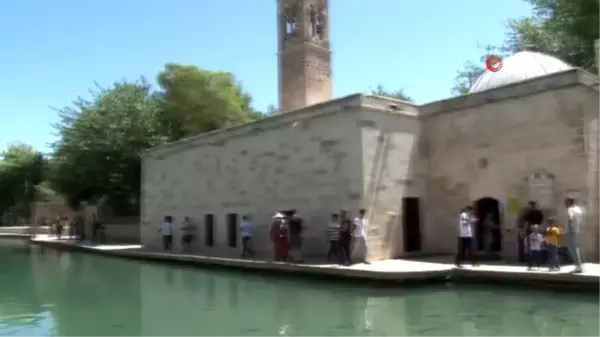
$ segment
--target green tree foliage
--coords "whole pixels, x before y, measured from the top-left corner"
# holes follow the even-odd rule
[[[250,95],[244,92],[241,86],[237,84],[233,74],[225,72],[213,72],[200,69],[195,66],[169,63],[165,65],[165,69],[158,75],[157,81],[162,91],[157,94],[160,99],[161,121],[164,133],[168,135],[170,140],[175,140],[189,136],[215,130],[234,125],[248,122],[259,118],[260,114],[252,108]]]
[[[0,157],[0,215],[5,215],[10,212],[10,215],[28,217],[31,202],[35,201],[36,187],[44,178],[45,162],[43,155],[30,146],[20,143],[10,144],[1,154]]]
[[[106,195],[108,204],[117,215],[134,215],[139,209],[139,201],[141,161],[139,153],[145,149],[190,136],[254,120],[262,116],[251,107],[251,97],[236,83],[232,74],[202,70],[194,66],[167,64],[157,78],[161,90],[153,91],[148,83],[142,79],[136,82],[119,82],[108,88],[98,88],[92,92],[92,99],[78,99],[70,106],[59,110],[60,121],[56,126],[60,139],[54,146],[51,164],[51,174],[53,185],[75,208],[83,201],[94,202]]]
[[[488,56],[493,55],[503,57],[507,56],[505,48],[499,48],[489,45],[478,47],[483,50],[478,64],[470,61],[463,64],[463,69],[458,71],[454,81],[454,85],[451,89],[452,95],[463,95],[468,94],[470,88],[474,85],[477,80],[485,71],[485,64]]]
[[[150,86],[143,79],[134,83],[122,82],[116,83],[110,88],[98,88],[91,92],[92,100],[78,99],[72,105],[59,110],[60,121],[55,127],[60,138],[54,145],[51,175],[54,185],[67,199],[72,206],[77,207],[81,201],[94,201],[98,198],[107,195],[109,204],[117,213],[124,214],[134,213],[138,208],[140,184],[140,163],[139,152],[150,147],[162,144],[167,140],[161,133],[159,121],[160,112],[158,99],[152,94]]]
[[[408,95],[407,95],[403,89],[398,89],[394,91],[390,91],[383,87],[384,86],[380,84],[373,88],[371,90],[371,94],[373,95],[393,98],[407,102],[413,102],[413,99]]]
[[[599,37],[600,15],[599,0],[527,0],[533,7],[533,17],[525,18],[510,21],[508,37],[505,48],[513,53],[523,50],[532,50],[553,55],[571,64],[587,70],[593,73],[598,72],[595,61],[594,43]]]

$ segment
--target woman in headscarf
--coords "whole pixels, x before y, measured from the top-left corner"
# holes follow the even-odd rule
[[[290,247],[289,246],[289,232],[288,225],[285,220],[283,214],[277,212],[273,217],[273,222],[271,226],[270,236],[273,243],[275,261],[286,261],[288,257]]]

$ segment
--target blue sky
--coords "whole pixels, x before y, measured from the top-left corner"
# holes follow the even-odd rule
[[[34,0],[1,0],[0,8],[0,150],[13,141],[25,142],[45,151],[55,138],[51,125],[58,119],[53,107],[64,107],[80,95],[85,96],[94,84],[109,85],[116,80],[146,77],[152,80],[167,62],[191,64],[210,70],[226,70],[234,73],[242,84],[253,96],[256,108],[262,109],[277,102],[277,96],[275,0]],[[466,60],[478,61],[481,52],[477,44],[498,44],[503,41],[507,19],[529,15],[532,9],[524,0],[506,0],[495,2],[477,0],[431,1],[386,0],[330,0],[331,32],[333,52],[334,96],[367,91],[378,84],[390,89],[402,88],[419,103],[448,98],[457,71]]]

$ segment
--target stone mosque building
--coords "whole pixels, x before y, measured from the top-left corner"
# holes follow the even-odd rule
[[[296,208],[305,220],[304,255],[324,255],[326,251],[326,227],[331,214],[344,208],[354,214],[362,207],[368,210],[369,224],[367,231],[370,260],[387,259],[423,253],[451,253],[456,250],[457,214],[463,206],[474,203],[478,213],[491,212],[502,227],[492,234],[493,249],[506,259],[515,259],[517,254],[516,218],[528,200],[536,200],[545,213],[555,215],[561,224],[566,224],[563,200],[566,195],[574,195],[587,210],[582,246],[586,261],[598,261],[599,153],[599,100],[598,77],[547,55],[531,52],[520,52],[506,59],[500,72],[484,72],[466,95],[419,105],[384,97],[360,94],[333,99],[328,0],[277,0],[278,28],[279,114],[251,123],[195,136],[145,151],[142,155],[142,243],[159,249],[161,242],[159,230],[164,215],[174,216],[177,246],[180,225],[185,216],[190,216],[198,229],[195,252],[212,256],[239,256],[238,222],[243,214],[251,215],[255,223],[254,245],[260,254],[269,255],[271,248],[268,231],[273,213],[281,209]],[[478,248],[482,249],[483,237],[478,237]]]

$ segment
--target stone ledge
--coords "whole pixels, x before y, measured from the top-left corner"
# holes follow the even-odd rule
[[[205,267],[234,269],[242,271],[261,272],[279,272],[283,274],[301,275],[307,277],[322,277],[351,280],[372,281],[382,281],[396,283],[422,283],[435,281],[442,282],[466,282],[540,286],[555,287],[574,287],[580,290],[595,292],[599,291],[600,278],[597,274],[575,274],[560,272],[549,273],[541,271],[537,272],[508,270],[521,267],[499,266],[486,266],[466,268],[456,268],[450,264],[404,261],[408,264],[419,263],[423,265],[423,270],[409,270],[405,267],[399,267],[394,270],[386,270],[368,265],[346,267],[334,265],[294,264],[275,262],[211,257],[192,255],[147,252],[130,249],[109,249],[72,243],[35,239],[31,241],[40,245],[59,249],[92,253],[108,256],[157,262]],[[397,260],[399,264],[403,261]]]
[[[172,263],[202,267],[213,267],[263,272],[279,272],[309,276],[330,276],[344,278],[378,281],[406,282],[417,281],[445,280],[449,278],[449,268],[445,270],[441,269],[405,272],[399,271],[378,271],[355,269],[351,267],[337,267],[333,268],[327,265],[293,264],[277,262],[223,258],[176,254],[120,250],[104,250],[88,246],[72,244],[68,242],[63,242],[39,240],[33,240],[34,243],[45,246],[59,249],[92,253],[108,256],[167,263]]]

